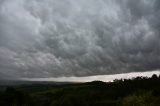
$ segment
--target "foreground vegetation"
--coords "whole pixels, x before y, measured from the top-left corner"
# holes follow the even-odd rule
[[[144,77],[138,77],[131,79],[126,79],[116,80],[113,82],[107,82],[107,83],[99,81],[95,81],[86,83],[82,83],[54,84],[49,83],[47,84],[32,84],[22,85],[2,86],[1,84],[0,95],[0,106],[160,106],[160,76],[154,75],[150,78]]]

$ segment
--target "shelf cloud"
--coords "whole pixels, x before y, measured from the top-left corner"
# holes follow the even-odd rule
[[[158,70],[160,69],[160,6],[160,0],[0,0],[0,78],[37,78],[60,77],[81,76],[102,75],[149,71]]]

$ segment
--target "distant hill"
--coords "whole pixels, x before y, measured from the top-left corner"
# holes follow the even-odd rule
[[[64,83],[54,82],[28,82],[15,81],[16,85],[11,81],[13,85],[1,87],[0,92],[0,106],[12,106],[10,105],[19,106],[52,106],[160,106],[160,77],[156,75],[154,75],[150,78],[144,77],[138,77],[131,79],[126,79],[114,80],[114,82],[109,82],[95,81],[83,83],[68,83],[62,82]]]

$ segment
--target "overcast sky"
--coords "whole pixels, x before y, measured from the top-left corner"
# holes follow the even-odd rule
[[[0,78],[38,78],[80,76],[103,75],[124,73],[133,72],[140,72],[158,70],[160,69],[160,0],[0,0]]]

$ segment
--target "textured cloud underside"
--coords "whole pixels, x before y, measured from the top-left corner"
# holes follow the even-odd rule
[[[71,76],[84,76],[106,74],[113,74],[131,72],[136,72],[156,70],[160,69],[160,30],[159,32],[160,24],[160,0],[1,0],[0,3],[0,77],[33,77],[31,78],[40,77],[48,77]]]

